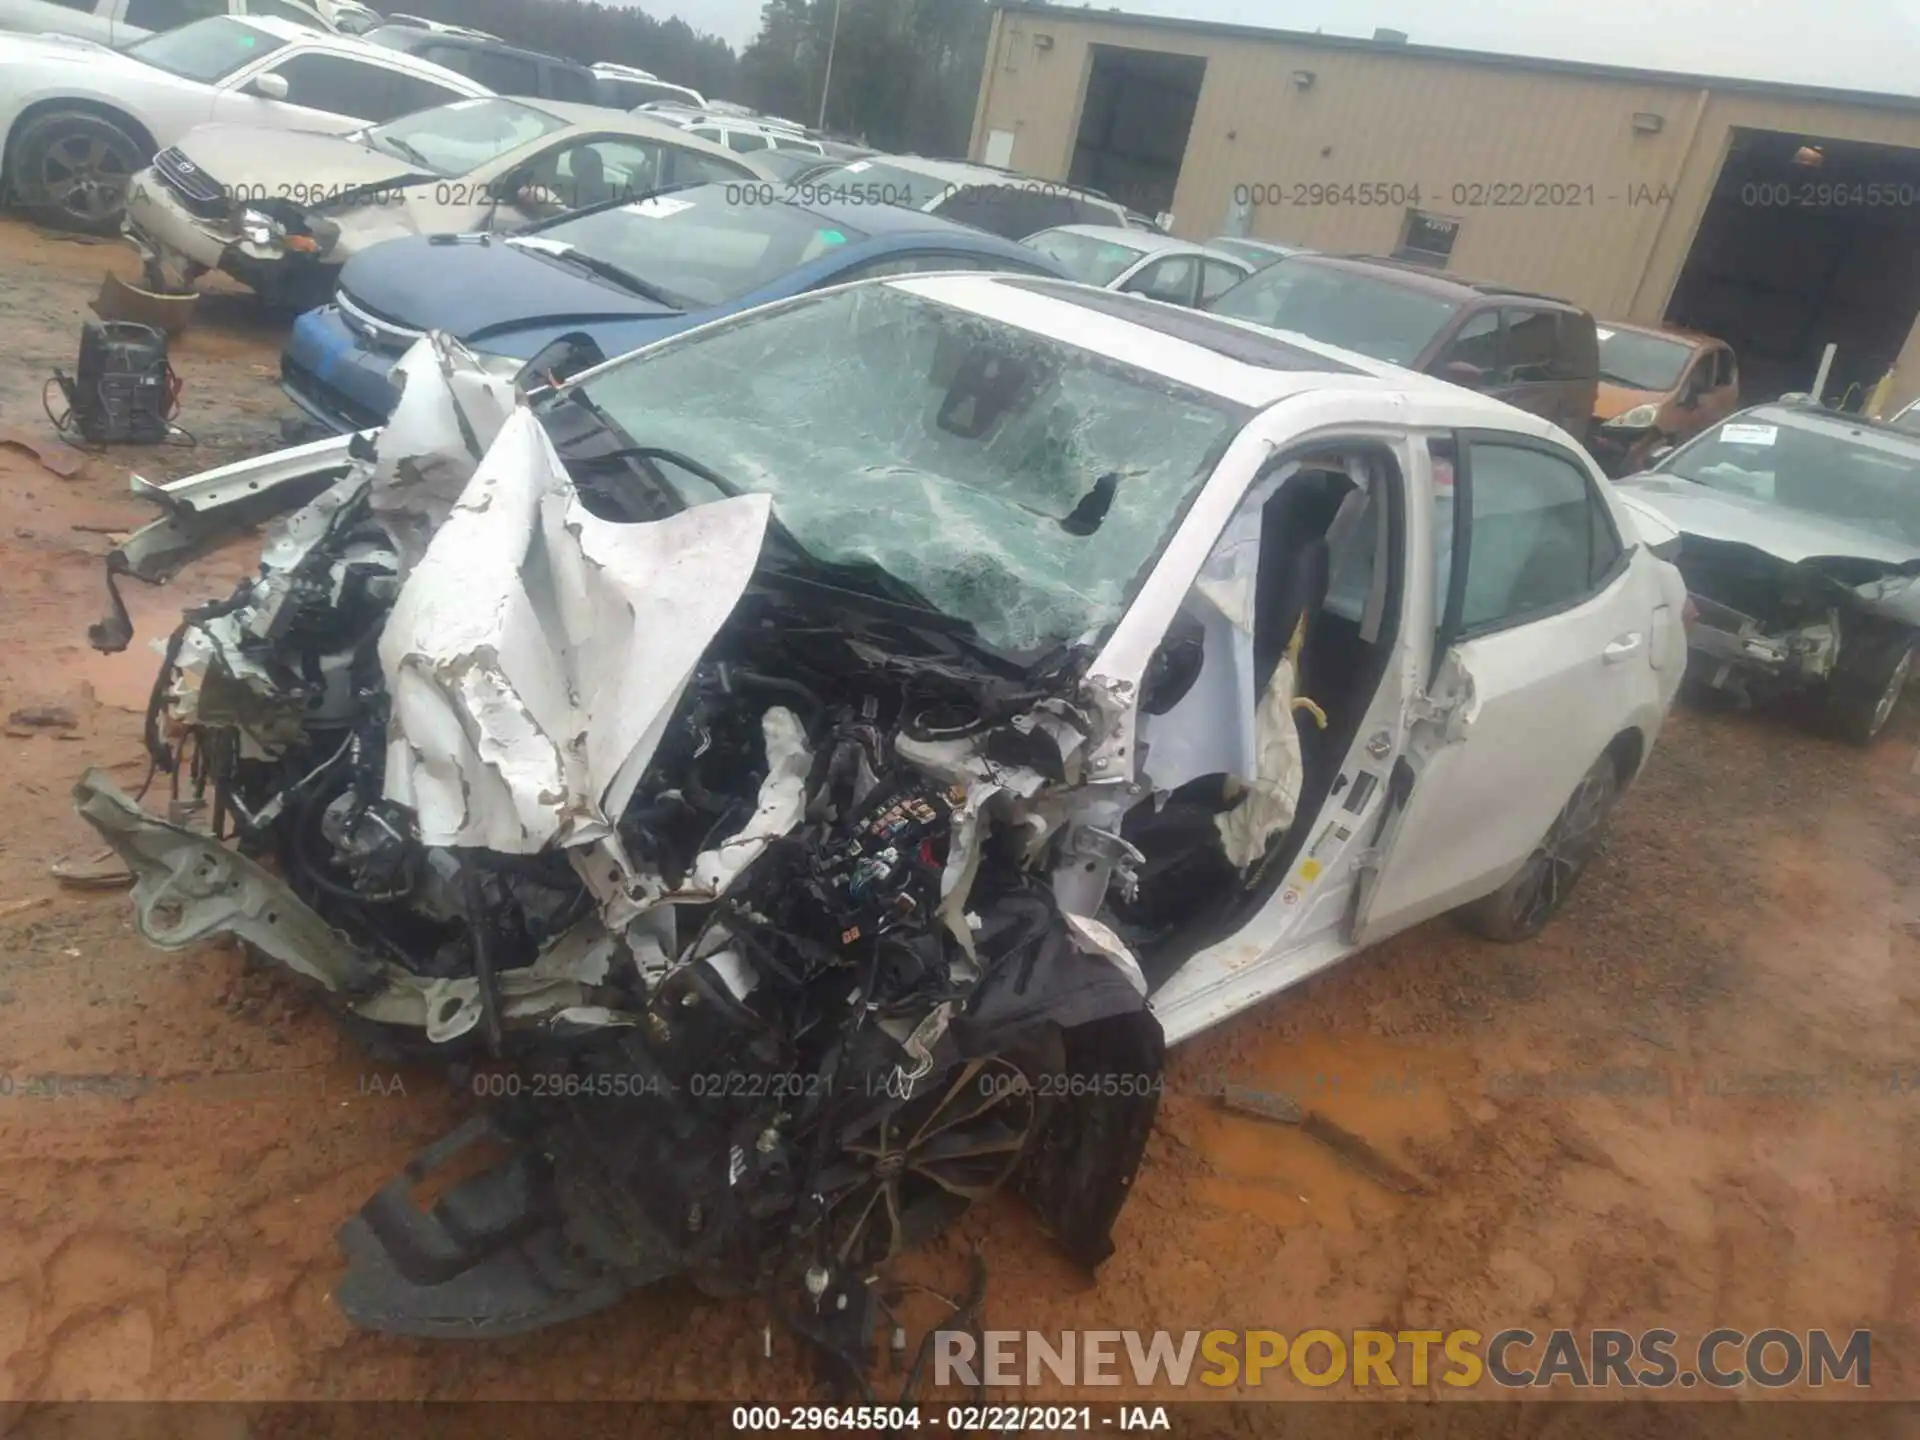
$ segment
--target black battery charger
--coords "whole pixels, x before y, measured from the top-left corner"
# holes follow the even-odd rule
[[[168,360],[168,341],[164,331],[140,323],[89,318],[84,322],[75,374],[71,377],[56,369],[53,379],[67,401],[65,416],[49,415],[58,429],[94,444],[125,443],[161,443],[169,438],[179,403],[180,383]]]

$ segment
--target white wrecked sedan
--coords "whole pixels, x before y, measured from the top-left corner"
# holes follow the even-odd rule
[[[1868,745],[1883,732],[1906,688],[1920,634],[1920,439],[1897,428],[1804,404],[1780,403],[1746,410],[1663,457],[1652,470],[1618,483],[1630,507],[1651,510],[1679,536],[1678,560],[1698,616],[1689,630],[1694,672],[1705,684],[1748,702],[1788,698],[1811,701],[1812,718],[1843,741]]]
[[[401,404],[384,432],[295,449],[150,491],[169,513],[115,554],[116,573],[158,580],[231,519],[302,501],[235,596],[191,613],[167,643],[148,733],[172,818],[151,816],[94,772],[77,787],[79,809],[133,866],[140,931],[169,950],[227,932],[319,986],[355,1033],[481,1068],[500,1103],[426,1154],[344,1228],[339,1304],[361,1326],[415,1334],[491,1336],[581,1315],[666,1274],[767,1296],[805,1335],[849,1354],[871,1333],[865,1276],[997,1186],[1016,1187],[1077,1262],[1101,1262],[1156,1111],[1162,1051],[1417,920],[1456,908],[1490,936],[1528,936],[1561,907],[1658,734],[1685,661],[1679,573],[1644,547],[1595,466],[1550,424],[1461,389],[1239,323],[1059,281],[937,275],[848,285],[701,327],[526,398],[439,335],[407,354]],[[488,1136],[508,1151],[422,1212],[409,1190]],[[95,643],[125,644],[124,610]]]

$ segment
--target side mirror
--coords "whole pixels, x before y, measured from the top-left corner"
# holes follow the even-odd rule
[[[1479,389],[1485,384],[1487,372],[1480,367],[1466,361],[1454,360],[1446,363],[1441,367],[1440,378],[1461,386],[1472,389]]]
[[[286,101],[290,93],[290,87],[285,77],[277,73],[268,72],[257,76],[250,84],[249,88],[259,97],[282,102]]]

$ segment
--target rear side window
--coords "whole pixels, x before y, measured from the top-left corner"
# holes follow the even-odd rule
[[[474,73],[474,53],[464,48],[445,45],[431,45],[422,47],[394,47],[409,49],[423,59],[471,78],[477,78]]]
[[[469,67],[465,73],[498,94],[536,97],[540,96],[540,68],[536,62],[528,58],[485,49],[469,51]]]
[[[1541,449],[1475,439],[1470,446],[1471,529],[1461,629],[1466,634],[1502,628],[1567,608],[1597,589],[1613,571],[1624,552],[1605,507],[1587,474],[1570,460]]]
[[[725,143],[728,148],[740,153],[750,153],[770,147],[771,142],[764,135],[743,131],[727,131],[725,137]]]
[[[1124,289],[1156,300],[1185,306],[1193,304],[1197,278],[1198,261],[1192,256],[1174,256],[1151,263],[1125,284]]]
[[[1075,222],[1077,215],[1076,202],[1070,197],[1015,183],[973,185],[954,192],[934,208],[938,215],[1010,239],[1020,239],[1046,229]]]
[[[416,111],[437,107],[466,97],[436,82],[414,75],[395,71],[388,73],[392,114],[396,116],[411,114]]]
[[[1542,382],[1552,378],[1558,338],[1557,314],[1548,310],[1507,309],[1508,351],[1511,358],[1511,379],[1516,383]]]
[[[595,90],[593,78],[589,72],[565,65],[555,64],[547,66],[547,97],[564,102],[592,104],[594,100]]]
[[[281,19],[311,29],[324,31],[326,28],[315,14],[292,4],[285,3],[281,0],[247,0],[245,8],[247,14]]]
[[[154,31],[167,30],[200,19],[229,13],[226,0],[128,0],[125,16],[126,24]],[[93,9],[92,4],[77,8]]]
[[[288,84],[289,92],[286,103],[377,123],[463,97],[443,86],[381,66],[339,56],[313,53],[293,56],[273,68]]]
[[[1714,382],[1717,387],[1730,385],[1736,382],[1737,374],[1733,353],[1729,350],[1722,348],[1715,352],[1715,373]]]
[[[1469,315],[1462,324],[1448,348],[1439,358],[1439,368],[1454,363],[1470,364],[1478,369],[1489,382],[1505,382],[1510,366],[1510,353],[1501,327],[1499,310],[1486,309]]]
[[[742,180],[755,178],[745,166],[722,158],[669,145],[662,148],[666,171],[663,183],[677,185],[700,183],[736,183]]]
[[[1582,381],[1598,378],[1598,351],[1597,330],[1590,316],[1582,312],[1559,310],[1556,314],[1557,326],[1557,342],[1550,364],[1550,378]]]
[[[1204,264],[1199,303],[1204,307],[1243,279],[1244,273],[1218,261],[1206,260]]]

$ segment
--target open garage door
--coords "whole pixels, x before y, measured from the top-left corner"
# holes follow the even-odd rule
[[[1827,343],[1839,347],[1822,399],[1856,410],[1897,358],[1920,311],[1920,150],[1736,128],[1715,192],[1668,306],[1667,322],[1713,335],[1732,343],[1741,364],[1743,403],[1810,389]]]
[[[1206,68],[1205,58],[1095,44],[1069,177],[1070,183],[1097,190],[1144,214],[1156,215],[1171,208]]]

